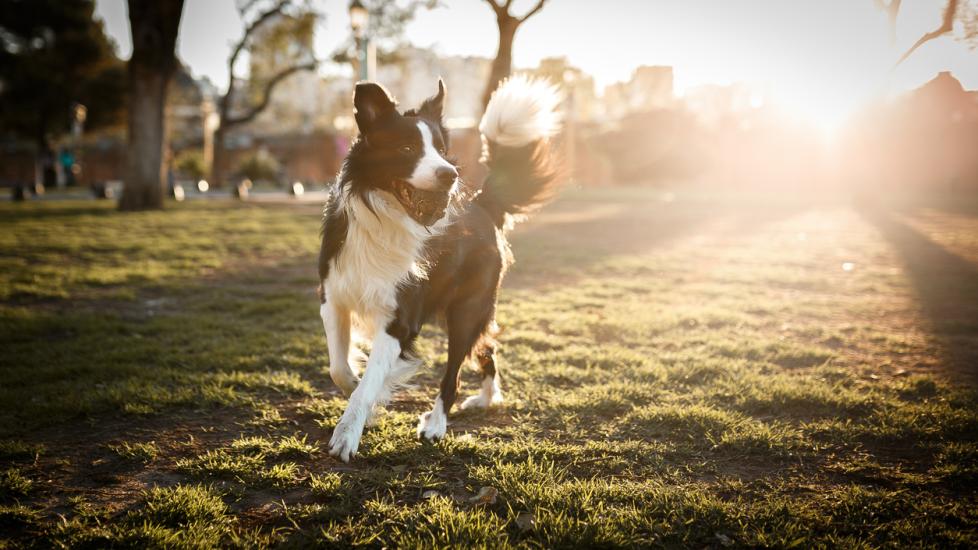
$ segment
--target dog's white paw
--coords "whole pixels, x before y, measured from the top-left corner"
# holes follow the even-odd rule
[[[341,418],[341,420],[334,429],[329,445],[329,454],[340,459],[344,462],[349,462],[351,458],[355,456],[358,448],[362,433],[362,427],[358,428],[353,422],[348,422]]]
[[[459,407],[464,410],[481,408],[483,409],[502,404],[504,400],[502,393],[500,392],[488,395],[482,392],[478,394],[471,396],[465,399]]]
[[[488,378],[483,381],[481,390],[477,395],[471,396],[464,400],[460,407],[462,409],[482,408],[484,409],[493,406],[499,405],[503,402],[504,398],[496,379],[490,379]]]
[[[440,440],[445,436],[447,429],[447,417],[444,413],[440,398],[436,400],[435,405],[432,411],[420,415],[417,430],[418,437],[430,441]]]

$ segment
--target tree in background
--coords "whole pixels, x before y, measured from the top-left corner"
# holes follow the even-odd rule
[[[264,181],[269,182],[276,182],[281,170],[281,165],[274,157],[265,150],[259,150],[243,160],[237,168],[237,173],[242,176],[254,182]]]
[[[185,176],[197,180],[204,178],[207,171],[202,152],[195,150],[186,150],[177,155],[173,161],[173,165],[176,170]]]
[[[496,57],[493,61],[489,78],[483,97],[483,108],[487,105],[492,94],[502,80],[509,76],[512,70],[512,51],[515,35],[518,29],[524,22],[542,9],[547,0],[539,0],[531,10],[521,17],[516,17],[509,12],[513,0],[506,0],[501,4],[494,0],[485,0],[495,13],[499,32],[499,43]]]
[[[227,133],[233,127],[251,121],[268,106],[276,86],[296,72],[314,70],[318,64],[312,49],[315,26],[320,15],[305,4],[297,4],[291,0],[279,0],[254,15],[255,0],[237,4],[243,20],[252,20],[246,27],[242,37],[234,47],[228,60],[229,78],[228,86],[218,105],[219,124],[214,136],[214,151],[211,169],[211,183],[218,187],[225,183],[224,164],[224,144]],[[236,110],[237,94],[245,90],[235,84],[239,81],[234,71],[241,53],[247,50],[251,51],[253,68],[259,67],[255,62],[256,48],[259,36],[261,49],[270,61],[261,65],[262,74],[251,74],[245,106]]]
[[[369,32],[370,38],[377,50],[377,58],[379,63],[397,63],[401,58],[398,52],[409,45],[404,38],[405,27],[413,20],[419,8],[433,9],[439,5],[439,0],[409,0],[405,2],[400,2],[388,0],[361,0],[361,4],[370,12]],[[357,62],[355,51],[356,45],[354,36],[350,36],[336,51],[331,58],[334,62],[343,64]]]
[[[901,64],[917,50],[926,43],[954,31],[955,23],[959,24],[962,30],[961,38],[973,46],[978,42],[978,7],[975,2],[956,0],[947,0],[943,11],[940,25],[936,29],[925,33],[904,52],[895,65]],[[887,14],[891,29],[891,37],[895,38],[897,21],[903,0],[874,0],[875,4]]]
[[[115,55],[114,47],[104,33],[101,23],[93,18],[94,0],[3,0],[0,4],[0,128],[18,138],[34,143],[38,167],[43,159],[53,160],[52,143],[69,130],[81,104],[85,107],[87,128],[94,128],[121,122],[125,90],[124,65]],[[45,176],[45,170],[37,169],[37,183],[43,183]],[[53,162],[44,163],[53,171]]]
[[[165,192],[164,153],[166,137],[165,108],[169,84],[176,68],[175,46],[184,0],[129,0],[128,7],[133,47],[128,67],[129,107],[128,134],[125,180],[119,209],[128,210],[162,209]]]

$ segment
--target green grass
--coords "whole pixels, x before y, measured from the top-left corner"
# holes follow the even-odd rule
[[[34,485],[33,481],[27,477],[17,468],[11,468],[4,471],[0,471],[0,499],[8,499],[27,496],[31,491]]]
[[[164,213],[121,214],[106,204],[82,201],[0,205],[0,547],[164,547],[168,548],[345,546],[400,547],[972,547],[978,545],[978,390],[978,206],[973,201],[898,203],[857,208],[844,201],[806,202],[679,192],[671,202],[652,189],[572,190],[513,234],[516,259],[498,305],[505,406],[485,412],[455,412],[445,441],[425,445],[413,437],[418,415],[429,407],[448,351],[440,330],[427,328],[417,347],[430,364],[365,435],[357,459],[347,466],[329,457],[324,448],[346,402],[330,381],[314,286],[320,206],[203,202],[174,205]],[[462,397],[477,390],[477,375],[464,373]]]
[[[304,476],[296,463],[291,461],[278,461],[282,458],[313,457],[318,451],[318,445],[307,443],[307,435],[301,438],[290,436],[274,441],[264,437],[256,436],[237,438],[226,448],[212,450],[202,455],[180,460],[176,463],[179,470],[192,476],[204,478],[224,478],[249,486],[267,485],[281,488],[295,486]]]
[[[148,462],[156,458],[161,453],[155,442],[135,442],[131,443],[125,441],[118,444],[109,444],[107,448],[124,459],[133,461]]]

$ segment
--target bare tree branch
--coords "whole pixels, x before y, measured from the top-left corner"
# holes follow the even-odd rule
[[[273,7],[262,13],[246,28],[242,37],[235,46],[228,60],[229,80],[227,90],[220,100],[219,105],[219,114],[223,123],[224,119],[228,117],[230,109],[231,98],[233,94],[236,78],[234,72],[234,68],[241,52],[245,49],[252,34],[263,24],[273,18],[282,13],[287,6],[291,3],[291,0],[280,0]],[[241,9],[242,15],[253,2],[248,2]]]
[[[242,36],[240,41],[235,45],[228,62],[229,67],[233,69],[234,65],[242,51],[248,44],[248,40],[255,31],[270,19],[280,14],[289,4],[291,0],[282,0],[257,17],[245,30],[244,36]]]
[[[948,0],[944,13],[941,26],[934,30],[923,35],[903,54],[895,64],[894,67],[898,66],[902,63],[922,45],[947,33],[953,30],[953,24],[958,5],[958,0]]]
[[[262,93],[262,98],[260,102],[252,107],[244,114],[236,117],[227,116],[222,118],[221,124],[226,128],[251,121],[253,119],[266,108],[270,100],[275,87],[281,82],[290,76],[298,72],[309,70],[313,70],[318,66],[318,61],[313,61],[308,63],[291,66],[279,72],[266,83]]]
[[[250,47],[254,33],[278,16],[285,14],[287,9],[295,4],[294,0],[277,0],[271,7],[257,15],[245,29],[243,35],[235,45],[228,59],[229,80],[227,88],[219,100],[218,111],[220,123],[215,132],[213,159],[211,166],[211,177],[214,185],[219,186],[224,183],[224,136],[231,127],[250,122],[269,106],[273,92],[277,85],[293,74],[302,71],[316,69],[318,60],[296,64],[278,72],[264,84],[260,102],[249,107],[242,115],[232,116],[231,111],[232,100],[236,93],[235,84],[237,80],[234,73],[234,69],[241,52]],[[244,14],[257,4],[257,0],[240,0],[237,5],[244,19]],[[315,17],[315,11],[311,12]]]
[[[539,0],[535,7],[531,10],[525,15],[519,19],[520,23],[525,21],[542,9],[546,1],[547,0]]]
[[[273,7],[259,15],[246,29],[240,41],[236,44],[228,63],[231,71],[231,78],[233,78],[233,68],[240,54],[246,46],[251,35],[262,25],[270,19],[282,13],[285,8],[291,3],[291,0],[281,0]]]
[[[504,13],[506,8],[504,6],[497,3],[496,0],[485,0],[496,14],[498,18],[503,13]]]

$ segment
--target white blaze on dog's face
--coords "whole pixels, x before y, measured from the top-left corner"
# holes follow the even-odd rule
[[[457,168],[447,159],[448,135],[441,121],[445,91],[444,84],[439,80],[438,93],[422,103],[420,107],[401,114],[396,108],[396,104],[383,87],[373,83],[361,83],[357,85],[354,98],[356,120],[362,136],[347,158],[345,169],[350,176],[354,190],[363,193],[378,189],[391,192],[414,220],[427,226],[443,216],[450,195],[454,190],[458,175]]]
[[[416,110],[406,113],[417,117],[416,125],[421,135],[422,152],[408,181],[415,188],[431,191],[450,191],[458,177],[457,169],[445,158],[448,146],[448,137],[442,122],[444,100],[446,92],[444,82],[439,78],[437,94],[428,99]]]
[[[445,159],[446,150],[443,139],[438,128],[433,132],[432,124],[426,120],[417,120],[417,127],[421,134],[422,148],[422,154],[418,160],[413,172],[407,181],[416,188],[433,191],[444,191],[451,188],[457,178],[457,171],[454,166]]]

